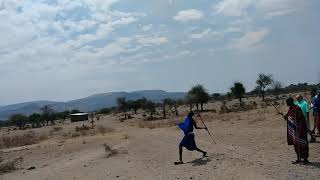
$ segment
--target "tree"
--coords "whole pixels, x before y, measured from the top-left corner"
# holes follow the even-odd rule
[[[189,105],[189,111],[192,111],[193,107],[193,106],[196,102],[196,98],[195,95],[188,93],[185,98],[185,103]]]
[[[274,93],[274,96],[275,94],[277,101],[279,99],[279,95],[282,88],[282,83],[279,81],[274,81],[272,85],[272,89]]]
[[[128,109],[128,104],[125,97],[118,97],[117,100],[117,104],[119,111],[124,113],[125,119],[127,119],[127,115],[126,113]]]
[[[140,100],[129,100],[128,102],[127,100],[128,107],[130,110],[134,110],[134,113],[137,114],[138,109],[142,108],[141,107],[141,105],[139,101]]]
[[[181,99],[177,99],[179,100],[174,100],[173,102],[174,104],[173,105],[175,112],[176,116],[178,116],[179,115],[178,108],[180,106],[183,104],[183,100]]]
[[[194,98],[193,101],[194,99],[197,109],[198,111],[199,109],[199,103],[201,107],[201,110],[203,110],[203,104],[204,104],[208,102],[210,97],[208,93],[207,92],[207,91],[203,86],[198,84],[198,85],[195,86],[191,88],[191,90],[187,93],[193,96],[190,97]]]
[[[38,113],[34,113],[29,116],[29,120],[32,124],[32,128],[35,128],[35,123],[36,124],[36,128],[37,126],[39,129],[40,126],[41,116],[42,115]]]
[[[147,100],[145,106],[146,109],[149,113],[150,111],[150,116],[152,119],[155,112],[156,104],[150,100]]]
[[[223,98],[220,93],[214,93],[211,95],[211,99],[215,101],[219,101],[223,99]]]
[[[28,117],[22,114],[16,114],[12,116],[11,116],[10,120],[11,124],[12,124],[16,126],[20,128],[18,129],[22,129],[26,124],[28,120]]]
[[[141,108],[145,111],[147,111],[146,105],[147,105],[148,100],[144,97],[142,98],[137,100],[139,103]]]
[[[110,108],[102,108],[99,112],[99,113],[104,114],[108,114],[113,110]]]
[[[242,104],[242,100],[243,96],[245,93],[245,88],[242,83],[238,82],[235,82],[233,86],[233,87],[230,88],[231,91],[234,96],[239,99],[240,104]]]
[[[162,100],[163,115],[163,118],[166,119],[166,105],[170,105],[169,106],[170,111],[173,104],[174,104],[174,100],[173,100],[170,98],[166,98]]]
[[[263,100],[265,100],[265,91],[266,87],[267,87],[272,84],[273,81],[272,76],[273,75],[260,74],[259,73],[258,78],[256,81],[257,87],[259,90],[261,94]]]
[[[48,126],[48,122],[51,121],[52,124],[54,124],[54,120],[52,118],[51,120],[51,115],[53,112],[52,106],[50,105],[45,105],[41,108],[40,109],[42,112],[42,120],[47,122],[47,126]]]

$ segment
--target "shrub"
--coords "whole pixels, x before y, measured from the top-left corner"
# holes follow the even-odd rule
[[[64,128],[60,126],[56,126],[52,128],[50,132],[53,133],[59,131],[60,131]]]
[[[82,131],[86,131],[90,130],[90,127],[84,125],[80,127],[76,126],[75,129],[76,132]]]
[[[109,145],[107,144],[103,144],[104,150],[106,154],[107,159],[108,158],[110,157],[121,153],[122,154],[126,154],[128,153],[127,150],[126,150],[123,148],[113,148]]]
[[[24,158],[20,157],[13,160],[7,161],[1,161],[0,166],[0,174],[11,172],[16,170],[18,168],[16,167],[18,163],[23,161],[23,159]]]
[[[43,140],[47,139],[47,137],[45,134],[39,135],[37,136],[35,132],[31,131],[28,131],[30,132],[24,134],[12,136],[2,136],[0,140],[0,149],[5,148],[17,147],[21,146],[30,145],[38,143]]]
[[[106,127],[102,125],[98,125],[97,128],[98,132],[102,134],[103,135],[107,134],[105,133],[113,132],[114,130],[114,129],[110,127]]]

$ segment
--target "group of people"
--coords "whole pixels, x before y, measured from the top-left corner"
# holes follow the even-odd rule
[[[287,122],[287,139],[288,145],[293,145],[297,156],[297,160],[292,163],[294,164],[301,163],[308,164],[309,150],[308,133],[311,137],[310,142],[311,143],[316,141],[316,136],[315,132],[317,128],[317,135],[320,136],[320,91],[313,89],[311,92],[311,98],[310,106],[308,100],[304,99],[302,95],[297,95],[294,99],[291,97],[286,100],[286,104],[288,105],[289,109],[286,114],[279,112]],[[208,130],[206,127],[202,128],[198,127],[194,119],[193,120],[194,113],[190,112],[184,122],[179,124],[179,128],[183,130],[184,136],[182,140],[179,145],[179,161],[175,162],[175,164],[183,164],[182,155],[182,151],[183,147],[191,151],[195,150],[202,153],[205,158],[208,153],[202,150],[197,147],[195,141],[193,131],[194,128],[199,129],[203,129]],[[311,110],[314,123],[313,129],[311,128],[309,114]]]
[[[320,93],[313,89],[311,92],[311,100],[310,107],[307,100],[303,99],[302,95],[297,95],[295,100],[291,97],[286,100],[286,102],[289,108],[288,112],[284,115],[285,114],[280,113],[284,118],[287,122],[287,139],[288,145],[293,145],[297,156],[297,160],[292,163],[294,164],[301,163],[308,164],[309,150],[308,133],[311,138],[310,143],[315,142],[316,138],[315,130],[318,130],[317,134],[320,135]],[[314,122],[314,125],[312,129],[310,124],[309,117],[309,112],[312,111],[313,118]]]

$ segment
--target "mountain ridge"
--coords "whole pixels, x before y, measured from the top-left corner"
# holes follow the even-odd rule
[[[18,113],[29,115],[35,112],[40,112],[40,108],[47,104],[51,105],[54,110],[58,112],[66,110],[78,109],[78,110],[86,112],[87,111],[95,111],[107,107],[111,107],[116,105],[116,99],[119,97],[126,97],[127,100],[135,100],[144,97],[153,101],[158,102],[165,98],[169,98],[176,99],[182,98],[187,94],[184,92],[169,92],[162,90],[139,90],[141,91],[123,92],[125,91],[117,92],[111,92],[94,94],[83,98],[72,100],[66,102],[54,101],[43,100],[18,103],[8,105],[0,106],[0,119],[8,119],[12,115]]]

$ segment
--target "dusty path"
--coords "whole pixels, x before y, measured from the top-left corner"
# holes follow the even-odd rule
[[[123,124],[113,133],[102,136],[81,137],[76,139],[69,139],[61,145],[54,140],[29,149],[9,154],[11,156],[24,156],[23,167],[36,166],[36,169],[30,171],[23,169],[0,176],[2,180],[28,179],[33,180],[42,179],[59,180],[79,179],[83,180],[94,179],[134,179],[138,180],[163,179],[267,179],[319,179],[320,173],[320,143],[310,144],[310,159],[312,163],[308,166],[291,164],[291,160],[295,159],[293,148],[286,145],[285,123],[269,111],[263,112],[271,116],[262,115],[255,111],[240,114],[216,115],[206,114],[205,118],[218,144],[213,145],[205,130],[196,130],[196,139],[199,147],[209,152],[209,158],[201,158],[201,153],[184,151],[184,160],[185,164],[177,166],[172,165],[178,158],[178,144],[183,135],[176,127],[151,129],[127,126]],[[120,154],[106,159],[102,144],[107,143],[127,149],[128,154]],[[130,137],[127,139],[122,138],[124,133]]]

